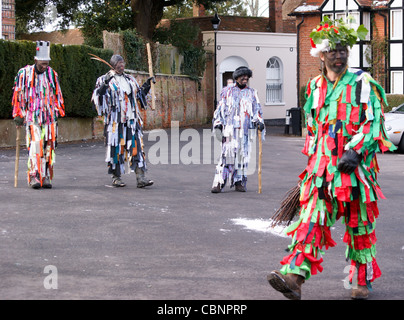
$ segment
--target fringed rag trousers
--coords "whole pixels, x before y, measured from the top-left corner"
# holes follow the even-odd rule
[[[324,189],[314,187],[308,200],[301,206],[298,221],[289,226],[285,233],[292,236],[292,243],[288,248],[289,254],[280,263],[284,266],[280,269],[283,274],[292,273],[301,275],[308,279],[319,271],[323,270],[322,264],[324,249],[337,245],[331,236],[331,228],[340,217],[346,228],[343,240],[347,244],[346,258],[351,260],[348,279],[350,283],[366,286],[371,290],[371,282],[382,275],[375,258],[376,252],[375,245],[377,241],[375,231],[376,219],[379,214],[376,201],[364,203],[360,193],[349,202],[340,201],[335,198],[331,199]],[[305,192],[303,184],[300,192]]]
[[[28,160],[28,182],[34,179],[42,184],[45,178],[49,178],[50,182],[53,178],[53,168],[55,161],[55,151],[57,144],[57,122],[39,125],[34,123],[27,123],[26,130],[26,142],[29,153]]]

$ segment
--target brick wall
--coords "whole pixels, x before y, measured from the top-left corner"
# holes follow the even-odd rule
[[[319,58],[315,58],[310,55],[310,51],[311,47],[310,40],[309,36],[312,30],[319,24],[321,20],[320,15],[305,15],[303,24],[300,26],[299,35],[299,46],[300,50],[299,55],[299,66],[300,70],[299,75],[300,87],[305,86],[309,80],[316,76],[320,73],[320,62]],[[383,17],[379,14],[375,13],[373,17],[373,37],[383,37],[385,33],[385,26]],[[385,80],[380,78],[376,75],[375,76],[376,80],[380,82],[385,87]],[[301,21],[302,17],[297,17],[296,22],[296,27]],[[384,66],[384,60],[379,62]]]
[[[15,14],[15,1],[13,0],[9,0],[5,1],[2,1],[2,26],[1,24],[3,38],[9,40],[15,40],[15,27],[16,23]]]
[[[310,16],[305,16],[303,24],[300,26],[299,33],[298,38],[299,36],[299,66],[300,70],[299,75],[299,82],[300,87],[305,86],[309,80],[316,76],[320,73],[320,62],[319,58],[312,57],[310,54],[311,47],[310,40],[309,36],[313,28],[321,21],[319,16],[312,15]],[[296,24],[300,23],[302,19],[298,18]]]

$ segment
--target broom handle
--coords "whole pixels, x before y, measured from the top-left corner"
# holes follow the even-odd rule
[[[146,43],[148,58],[149,71],[150,77],[154,77],[153,69],[152,58],[151,52],[150,43]],[[151,87],[152,103],[152,107],[151,105],[152,110],[155,110],[155,88],[154,83],[155,82],[151,81]]]
[[[17,188],[18,180],[19,161],[20,145],[20,128],[18,127],[16,127],[16,151],[15,168],[14,186],[16,188]]]
[[[261,134],[262,134],[260,130],[258,130],[259,147],[258,170],[258,193],[260,194],[262,191],[262,143]]]

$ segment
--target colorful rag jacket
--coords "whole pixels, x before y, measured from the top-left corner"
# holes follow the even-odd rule
[[[56,121],[59,116],[65,116],[65,111],[64,102],[58,78],[58,74],[50,67],[42,74],[35,73],[35,65],[28,65],[18,71],[14,84],[14,91],[12,99],[13,113],[13,117],[19,116],[25,119],[26,123],[34,123],[39,125],[53,123]]]
[[[301,176],[300,202],[301,206],[299,219],[285,231],[294,238],[289,248],[290,254],[283,259],[283,273],[299,273],[303,270],[307,279],[318,271],[322,271],[322,248],[333,247],[335,243],[331,236],[330,228],[340,216],[347,227],[344,240],[347,244],[346,257],[351,260],[350,281],[356,270],[360,286],[368,284],[381,274],[375,259],[376,249],[375,221],[379,214],[376,200],[384,198],[377,180],[379,169],[376,154],[396,149],[389,140],[384,125],[383,103],[387,104],[384,90],[369,74],[357,69],[348,69],[337,83],[332,83],[321,75],[311,80],[307,87],[307,101],[304,107],[308,132],[302,152],[308,156],[308,163]],[[361,154],[363,159],[352,174],[346,174],[339,171],[337,167],[343,153],[351,148]]]
[[[128,163],[133,171],[138,167],[145,171],[146,167],[145,156],[143,150],[143,122],[138,110],[144,106],[140,103],[138,92],[139,93],[141,89],[135,78],[123,72],[123,75],[116,75],[112,77],[104,94],[100,94],[99,90],[104,83],[105,75],[98,78],[96,84],[92,97],[92,101],[99,115],[104,117],[104,135],[106,139],[107,152],[105,161],[108,163],[109,172],[118,176],[125,173],[125,163]]]
[[[18,71],[14,84],[12,102],[13,110],[12,114],[14,118],[18,116],[24,119],[27,133],[26,136],[29,153],[28,168],[29,176],[34,177],[42,182],[46,175],[51,179],[53,175],[53,165],[55,161],[55,149],[57,145],[57,118],[65,115],[64,101],[61,90],[57,73],[50,66],[41,74],[35,72],[35,65],[28,65]]]
[[[213,128],[221,125],[223,136],[221,150],[221,156],[216,167],[216,174],[214,179],[213,186],[220,184],[224,185],[226,181],[230,181],[231,187],[237,182],[241,182],[246,187],[248,166],[251,156],[252,144],[256,136],[258,122],[264,123],[262,116],[262,110],[256,90],[247,86],[241,90],[237,85],[225,87],[221,93],[217,108],[214,113]],[[262,134],[263,140],[265,136],[265,129]]]

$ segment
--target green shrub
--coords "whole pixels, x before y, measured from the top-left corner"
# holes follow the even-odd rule
[[[108,62],[113,53],[111,50],[107,50],[77,45],[67,46],[56,44],[51,44],[51,58],[50,65],[58,74],[62,92],[65,102],[66,116],[71,117],[94,117],[96,114],[92,107],[91,98],[95,83],[97,78],[109,70],[108,66],[98,61],[92,60],[89,53],[95,54]],[[34,64],[35,50],[36,46],[35,42],[25,41],[10,41],[0,40],[0,60],[3,64],[0,70],[0,118],[8,119],[12,117],[12,109],[11,102],[13,91],[14,79],[19,69],[25,66]]]
[[[388,105],[385,109],[384,112],[388,112],[391,111],[392,108],[396,107],[401,104],[404,103],[404,95],[402,94],[386,94]]]
[[[146,42],[140,35],[136,30],[125,30],[121,31],[122,37],[123,35],[125,53],[126,55],[126,64],[127,62],[126,68],[134,70],[143,71],[148,71],[148,62],[147,57]]]

